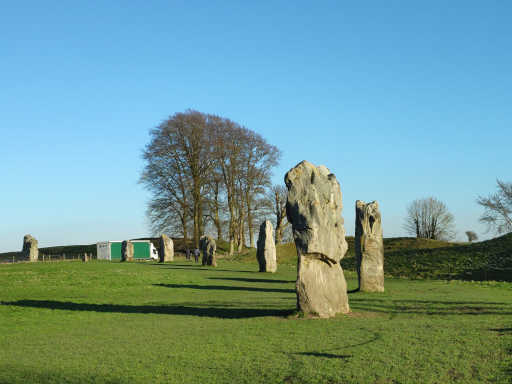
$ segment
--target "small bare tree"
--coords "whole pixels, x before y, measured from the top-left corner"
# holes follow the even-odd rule
[[[444,203],[432,197],[415,200],[407,207],[407,215],[405,219],[404,228],[408,233],[414,235],[418,238],[441,240],[450,240],[455,237],[454,222],[454,217],[448,210]]]
[[[488,231],[493,230],[497,234],[512,232],[512,182],[504,182],[497,179],[497,192],[486,197],[479,196],[477,200],[478,204],[484,207],[484,212],[480,218],[479,221],[488,225]]]
[[[477,234],[473,231],[466,231],[465,233],[467,237],[469,242],[471,242],[477,240],[478,240],[478,238]]]

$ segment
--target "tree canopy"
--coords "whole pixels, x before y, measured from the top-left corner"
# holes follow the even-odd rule
[[[151,138],[142,155],[146,163],[139,181],[153,194],[148,206],[148,215],[154,231],[158,233],[165,231],[182,236],[187,240],[190,233],[197,248],[200,236],[205,232],[205,225],[210,224],[216,228],[218,238],[222,237],[225,225],[230,243],[230,253],[245,246],[247,234],[250,244],[254,246],[255,221],[264,205],[262,201],[266,191],[270,186],[272,168],[277,165],[280,155],[279,149],[269,143],[260,135],[227,118],[191,110],[180,113],[176,113],[150,132]]]
[[[493,231],[498,234],[512,232],[512,182],[504,182],[498,179],[497,182],[497,192],[486,197],[479,196],[476,202],[484,208],[484,212],[479,220],[483,223],[487,225],[488,229]]]
[[[454,217],[448,210],[444,203],[432,197],[418,199],[409,204],[404,224],[404,228],[409,234],[414,235],[418,238],[441,240],[449,240],[455,238],[454,221]]]

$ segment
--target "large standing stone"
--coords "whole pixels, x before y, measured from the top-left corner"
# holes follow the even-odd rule
[[[166,262],[173,261],[174,259],[174,251],[173,240],[163,233],[160,238],[160,247],[159,262]]]
[[[38,242],[35,238],[28,234],[24,236],[23,242],[22,253],[23,257],[31,262],[35,262],[38,261],[38,253],[39,255],[38,246]]]
[[[360,290],[367,292],[384,292],[384,254],[381,216],[378,205],[376,201],[367,204],[362,201],[356,200],[355,246],[355,251]]]
[[[127,261],[133,261],[134,253],[134,246],[132,242],[130,241],[126,241],[126,240],[122,242],[121,251],[121,260],[122,262]]]
[[[331,317],[338,313],[346,313],[350,311],[348,301],[346,281],[340,263],[348,248],[345,238],[342,214],[342,195],[339,184],[335,176],[324,166],[316,166],[306,161],[302,161],[285,175],[285,182],[288,189],[288,198],[286,208],[288,220],[292,225],[293,233],[298,256],[298,266],[296,288],[298,309],[307,314],[322,317]]]
[[[259,265],[259,272],[276,272],[277,268],[276,254],[276,250],[275,243],[273,237],[273,228],[271,222],[267,220],[261,224],[259,233],[259,237],[257,243],[257,258]]]
[[[202,265],[207,265],[215,267],[217,266],[216,259],[216,244],[215,240],[211,237],[204,234],[200,239],[200,246],[202,253]]]

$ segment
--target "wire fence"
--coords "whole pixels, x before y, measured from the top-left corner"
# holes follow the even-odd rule
[[[55,253],[39,252],[38,257],[38,262],[48,262],[71,261],[84,261],[95,260],[98,258],[94,252],[77,252],[59,253]],[[11,263],[30,262],[29,258],[21,252],[10,252],[6,253],[0,254],[0,263]]]

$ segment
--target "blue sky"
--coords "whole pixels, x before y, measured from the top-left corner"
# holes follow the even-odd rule
[[[258,132],[284,152],[273,181],[281,182],[285,172],[303,159],[328,166],[341,182],[347,233],[353,235],[355,199],[380,201],[385,237],[405,235],[402,226],[407,204],[417,198],[433,196],[445,202],[455,217],[459,240],[464,239],[464,230],[475,230],[483,239],[491,236],[477,220],[482,212],[474,199],[494,191],[496,177],[511,182],[512,100],[512,3],[505,1],[465,1],[276,2],[147,1],[3,2],[0,14],[0,136],[1,140],[0,251],[18,250],[26,232],[38,238],[41,246],[91,243],[102,240],[140,237],[150,233],[144,211],[149,195],[137,182],[143,165],[140,152],[149,139],[149,130],[174,113],[191,108],[228,117]]]

